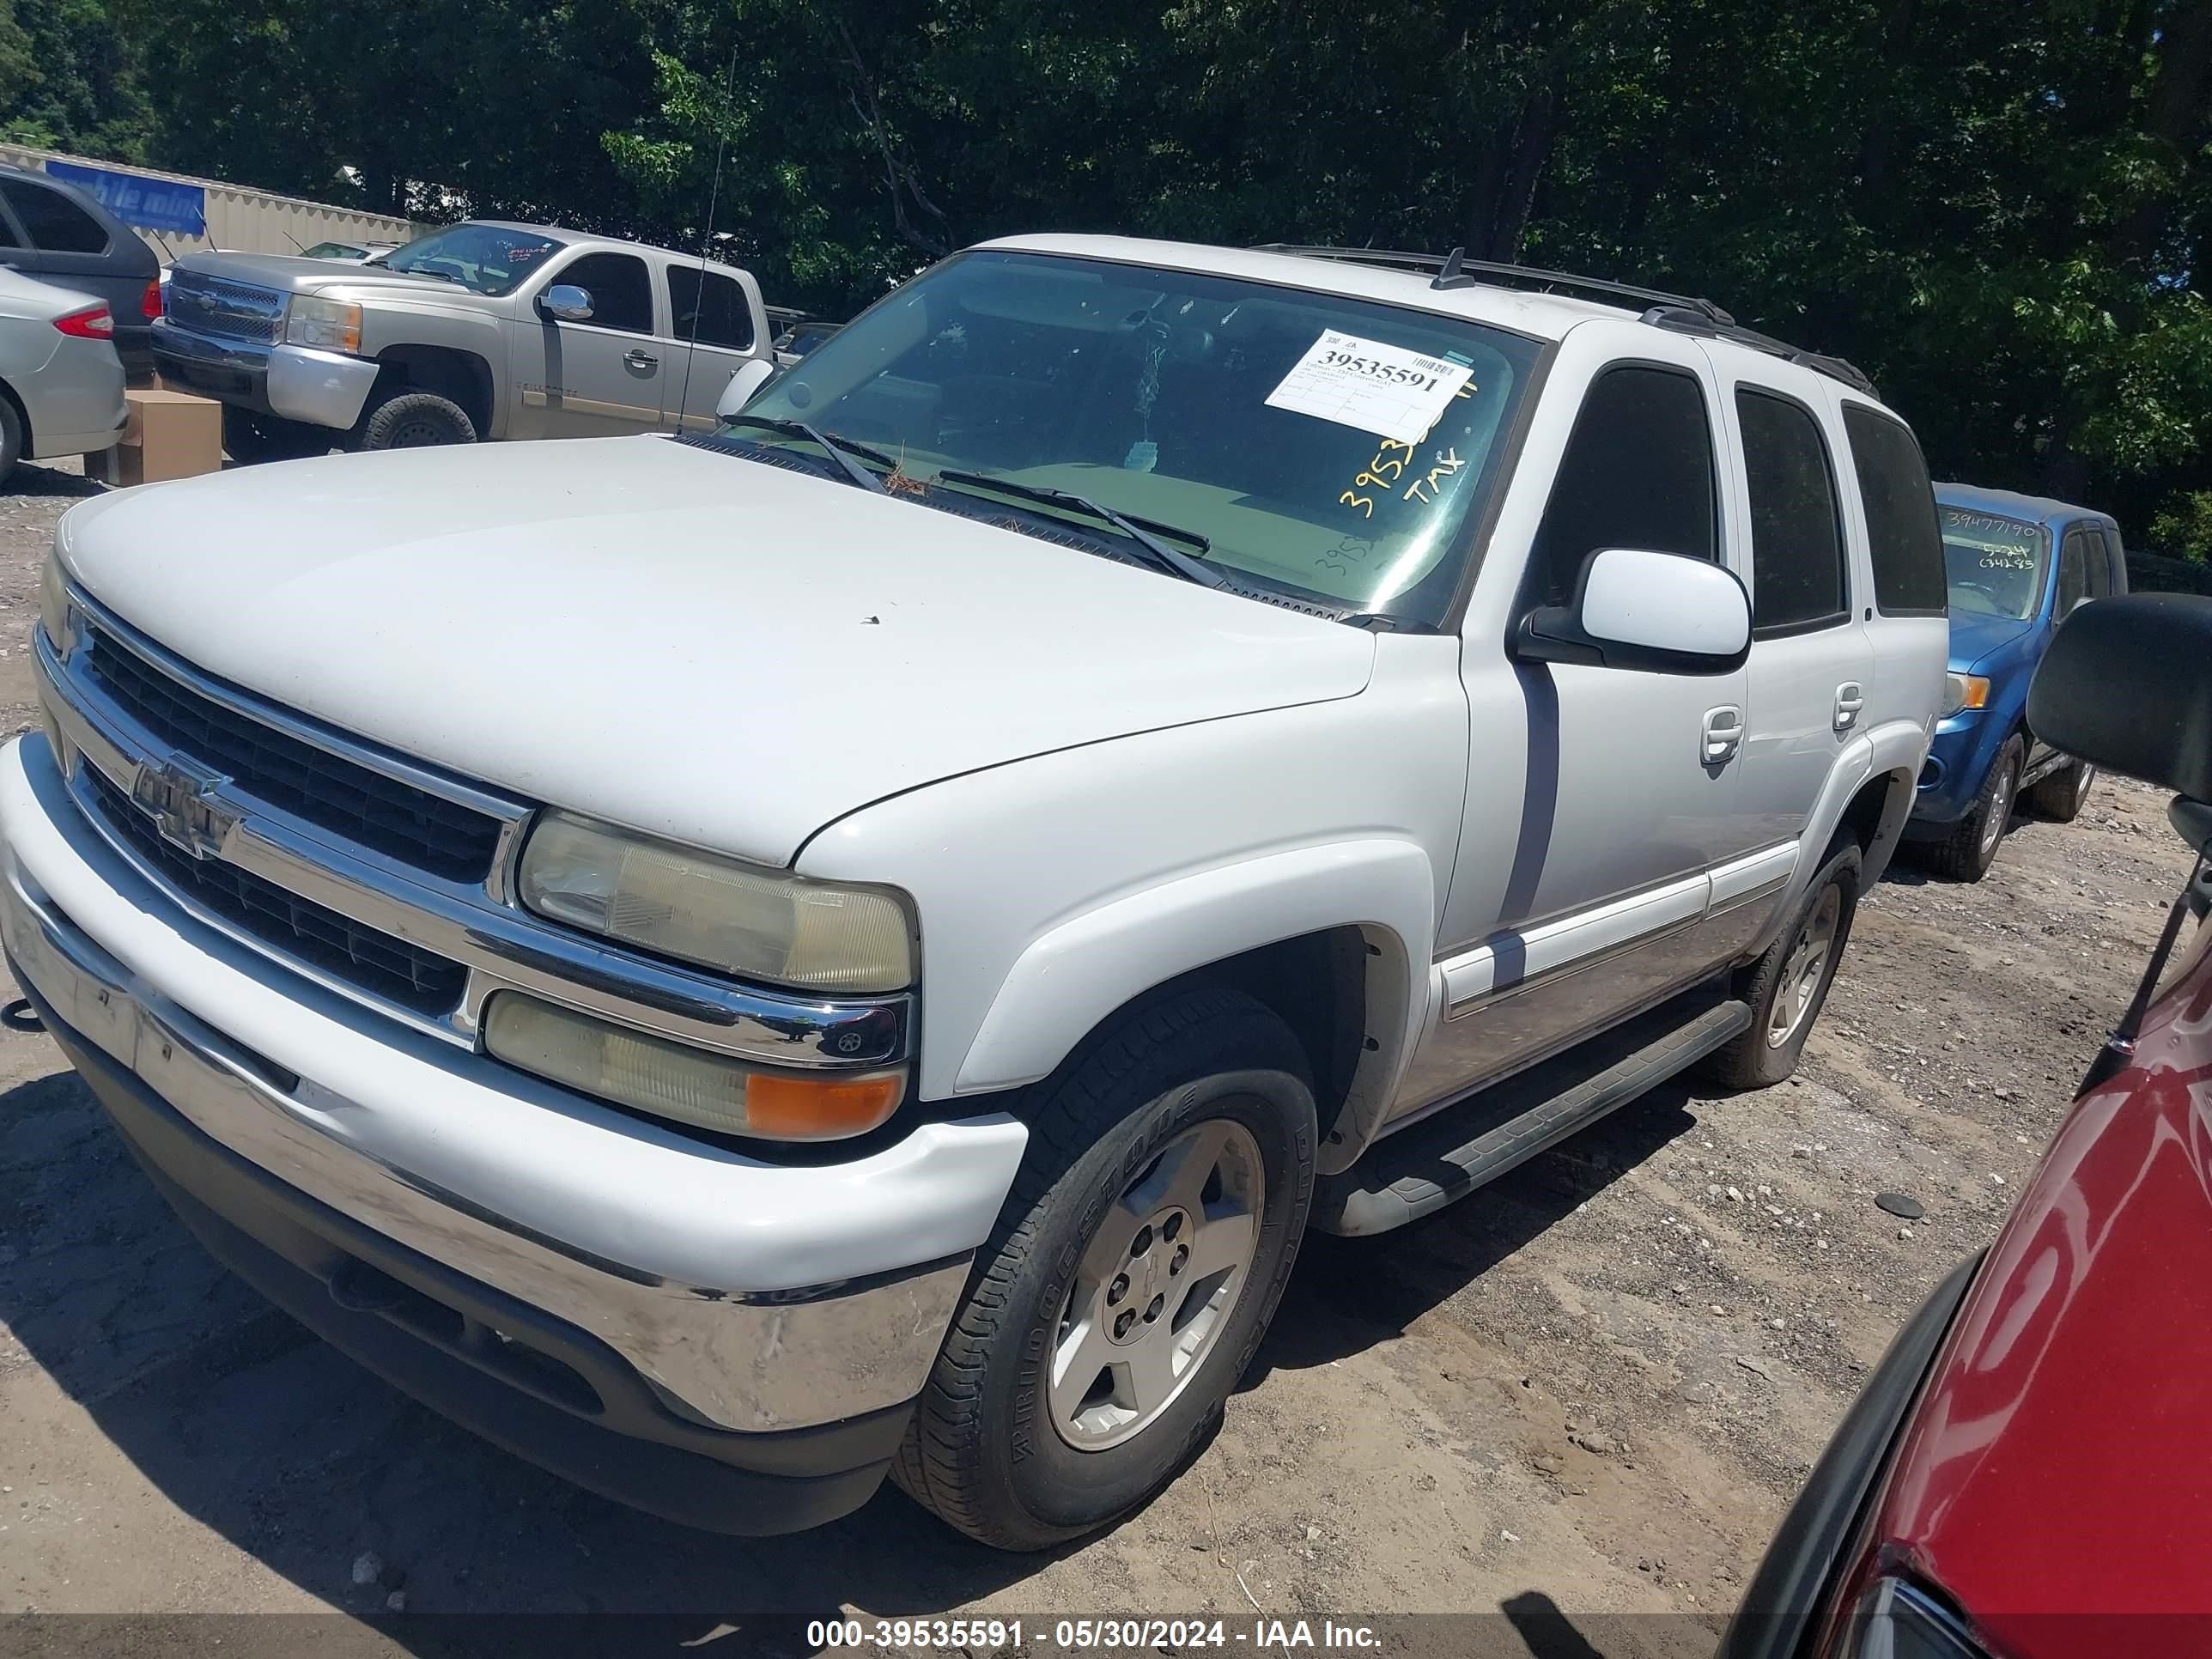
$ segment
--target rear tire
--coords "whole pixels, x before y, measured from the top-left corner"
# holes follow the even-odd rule
[[[24,453],[25,439],[22,420],[8,397],[0,394],[0,485],[4,485]]]
[[[398,392],[374,404],[362,419],[349,447],[362,451],[474,443],[479,434],[468,414],[453,401],[432,393]]]
[[[1941,841],[1932,844],[1929,861],[1937,872],[1954,880],[1972,883],[1983,879],[1995,862],[2015,802],[2017,781],[2024,759],[2024,745],[2017,734],[2008,738],[1990,769],[1972,811]]]
[[[2093,789],[2096,775],[2094,765],[2082,761],[2074,761],[2044,777],[2021,796],[2023,806],[2037,817],[2053,823],[2063,823],[2074,821],[2083,809]]]
[[[327,453],[337,446],[343,434],[326,428],[227,405],[222,411],[222,440],[224,450],[240,465],[251,465],[303,458]]]
[[[1251,1361],[1293,1265],[1312,1198],[1316,1117],[1304,1050],[1278,1016],[1243,994],[1208,989],[1154,1003],[1120,1016],[1028,1099],[1029,1146],[995,1230],[981,1251],[892,1472],[899,1486],[959,1531],[1002,1550],[1042,1550],[1107,1524],[1146,1501],[1171,1480],[1221,1418],[1226,1398]]]
[[[1778,1084],[1794,1073],[1843,957],[1854,919],[1862,869],[1861,851],[1848,842],[1834,850],[1814,878],[1770,950],[1739,975],[1735,993],[1751,1006],[1751,1026],[1700,1064],[1700,1075],[1727,1090],[1751,1090]]]

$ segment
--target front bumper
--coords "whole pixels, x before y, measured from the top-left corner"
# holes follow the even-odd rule
[[[264,344],[200,335],[163,318],[152,325],[152,349],[156,367],[165,380],[254,411],[343,431],[357,422],[380,371],[377,362],[339,353],[287,344]]]
[[[755,1533],[811,1524],[863,1502],[881,1476],[1026,1139],[1004,1118],[924,1125],[895,1146],[847,1164],[778,1168],[702,1145],[525,1079],[349,1005],[194,923],[107,848],[73,805],[43,738],[0,750],[0,933],[18,978],[165,1191],[219,1255],[314,1330],[463,1424],[597,1491],[690,1523]],[[766,1501],[775,1482],[795,1480],[790,1505]]]
[[[1936,726],[1919,779],[1908,832],[1938,834],[1948,830],[1972,810],[1998,746],[1986,740],[1994,727],[1986,718],[1986,710],[1968,710],[1946,718]]]

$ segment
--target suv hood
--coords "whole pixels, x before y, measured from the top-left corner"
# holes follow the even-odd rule
[[[392,286],[414,292],[464,293],[453,283],[439,278],[408,275],[380,266],[282,255],[216,252],[188,255],[176,261],[174,268],[289,293],[316,291],[331,286]]]
[[[1954,610],[1950,614],[1950,672],[1970,672],[1983,660],[2033,631],[2038,626],[2037,619],[2021,619]]]
[[[61,531],[66,567],[94,599],[204,670],[355,733],[526,797],[775,865],[787,864],[815,830],[871,801],[962,772],[1131,733],[1357,694],[1369,679],[1376,642],[1364,630],[1237,597],[824,478],[651,436],[403,450],[242,469],[106,496],[74,510]]]

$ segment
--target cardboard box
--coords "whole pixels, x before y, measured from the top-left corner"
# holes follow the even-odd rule
[[[222,463],[222,405],[218,401],[173,391],[133,388],[125,392],[129,420],[116,447],[85,458],[87,476],[121,487],[195,476],[220,470]]]

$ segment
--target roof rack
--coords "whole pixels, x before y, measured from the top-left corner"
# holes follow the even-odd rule
[[[1871,378],[1847,360],[1800,349],[1741,325],[1716,325],[1705,314],[1656,305],[1639,317],[1643,323],[1673,331],[1724,339],[1818,372],[1874,398],[1880,395]]]
[[[1474,285],[1519,286],[1592,298],[1607,303],[1634,302],[1638,307],[1685,307],[1714,324],[1730,326],[1735,319],[1708,300],[1531,266],[1466,259],[1463,248],[1455,248],[1444,256],[1401,251],[1273,243],[1259,245],[1253,250],[1398,269],[1425,270],[1435,273],[1431,287],[1440,291]]]
[[[1812,369],[1872,397],[1880,396],[1869,377],[1846,360],[1796,348],[1736,323],[1731,315],[1710,300],[1530,266],[1466,259],[1462,247],[1443,256],[1394,250],[1273,243],[1258,245],[1252,250],[1395,269],[1433,271],[1431,288],[1439,291],[1478,285],[1523,287],[1615,304],[1630,301],[1643,308],[1638,321],[1673,331],[1725,339]]]

